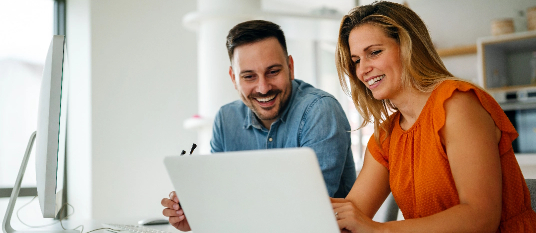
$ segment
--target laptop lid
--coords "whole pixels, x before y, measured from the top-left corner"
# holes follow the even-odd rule
[[[166,168],[193,232],[202,233],[227,232],[231,233],[250,232],[296,232],[321,233],[340,232],[336,221],[323,178],[316,156],[313,150],[309,148],[293,148],[289,149],[278,149],[232,152],[202,155],[169,156],[164,159]]]

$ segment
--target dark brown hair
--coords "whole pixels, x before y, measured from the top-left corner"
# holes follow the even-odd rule
[[[231,29],[228,34],[227,38],[226,45],[228,52],[229,58],[232,62],[233,55],[234,53],[234,49],[239,46],[256,42],[266,39],[271,37],[276,38],[282,47],[285,55],[288,55],[285,38],[284,34],[279,25],[268,21],[260,20],[251,20],[238,24]]]

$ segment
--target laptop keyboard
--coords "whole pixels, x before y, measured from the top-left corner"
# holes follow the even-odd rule
[[[113,232],[118,232],[127,231],[133,233],[169,233],[171,232],[159,230],[154,228],[145,227],[140,225],[135,225],[115,224],[110,224],[106,223],[108,224],[101,224],[105,227],[110,228],[112,229],[107,229],[108,231]]]

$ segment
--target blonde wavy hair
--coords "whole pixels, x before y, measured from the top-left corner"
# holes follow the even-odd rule
[[[361,25],[370,24],[381,27],[388,37],[395,39],[399,45],[402,64],[402,85],[407,85],[424,92],[431,92],[438,84],[447,79],[456,79],[445,67],[434,47],[425,24],[415,12],[400,4],[384,1],[356,7],[343,17],[340,25],[339,36],[336,51],[336,65],[340,83],[344,92],[352,97],[355,107],[362,116],[364,120],[359,129],[373,122],[375,139],[378,144],[390,135],[392,124],[389,117],[389,111],[397,111],[396,107],[388,100],[378,100],[374,98],[371,92],[357,77],[355,64],[351,59],[350,46],[348,41],[350,32]],[[380,140],[380,130],[385,131],[385,136]],[[349,87],[345,78],[349,78]]]

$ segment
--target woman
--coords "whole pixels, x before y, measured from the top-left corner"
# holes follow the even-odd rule
[[[534,232],[536,228],[536,214],[531,208],[530,195],[512,149],[512,141],[519,136],[500,107],[489,94],[472,84],[455,78],[447,71],[434,48],[424,23],[414,12],[400,4],[385,2],[376,2],[370,5],[356,8],[343,18],[340,29],[336,60],[340,80],[344,90],[351,95],[356,107],[365,120],[363,126],[374,121],[375,131],[368,144],[364,160],[364,165],[352,189],[346,199],[332,199],[332,204],[340,227],[343,231],[360,232],[390,231],[411,232]],[[386,223],[372,222],[372,218],[391,191],[406,220]],[[346,86],[345,76],[349,76],[350,87]]]

